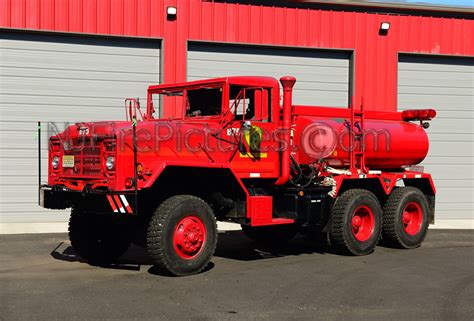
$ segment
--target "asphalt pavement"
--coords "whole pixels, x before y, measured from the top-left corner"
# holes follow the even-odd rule
[[[301,237],[294,240],[282,249],[271,249],[260,246],[246,239],[239,230],[219,233],[218,248],[214,259],[206,271],[198,275],[178,278],[157,274],[144,250],[132,246],[116,265],[105,267],[90,266],[74,253],[65,234],[0,235],[0,320],[320,320],[472,320],[474,316],[474,230],[430,230],[422,247],[412,250],[398,250],[379,246],[373,254],[362,257],[352,257],[333,254]]]

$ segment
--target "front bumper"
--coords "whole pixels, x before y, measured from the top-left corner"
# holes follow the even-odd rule
[[[64,209],[72,207],[80,207],[83,211],[98,213],[113,213],[129,215],[136,215],[135,193],[128,193],[104,191],[81,191],[71,190],[64,187],[50,186],[41,186],[40,191],[40,206],[49,209]]]

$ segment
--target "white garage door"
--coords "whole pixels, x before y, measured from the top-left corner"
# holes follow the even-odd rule
[[[427,131],[430,138],[430,149],[428,157],[424,162],[426,172],[432,173],[437,189],[436,217],[442,219],[474,219],[474,209],[474,98],[474,58],[447,58],[419,56],[401,56],[398,71],[398,109],[433,108],[437,110],[437,118],[431,122],[431,126]]]
[[[52,222],[63,221],[68,218],[64,212],[44,210],[37,206],[37,160],[36,121],[68,122],[94,120],[124,120],[125,112],[123,99],[127,97],[146,97],[147,85],[159,83],[160,75],[160,46],[158,42],[140,40],[100,38],[2,32],[0,38],[0,222]],[[46,149],[43,153],[43,176],[46,180]]]
[[[350,68],[349,54],[345,52],[336,52],[312,50],[251,47],[190,43],[188,47],[187,70],[187,80],[193,80],[227,76],[236,76],[240,75],[251,76],[271,76],[278,79],[285,75],[291,75],[297,78],[293,99],[295,104],[343,107],[348,107]]]

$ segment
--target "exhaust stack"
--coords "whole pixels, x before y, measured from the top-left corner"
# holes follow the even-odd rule
[[[296,78],[291,76],[285,76],[280,78],[281,83],[283,88],[283,118],[282,122],[283,136],[283,144],[282,148],[280,177],[278,179],[275,183],[277,185],[283,185],[289,180],[290,172],[290,151],[291,153],[290,142],[291,119],[292,113],[292,99],[293,87],[296,81]]]

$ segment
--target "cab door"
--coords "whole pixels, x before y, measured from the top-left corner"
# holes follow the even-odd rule
[[[275,137],[277,128],[271,120],[271,89],[259,87],[248,87],[230,86],[229,105],[230,111],[233,115],[233,119],[227,129],[225,134],[230,139],[236,142],[235,148],[231,151],[229,160],[232,168],[240,178],[272,178],[277,177],[279,172],[278,161],[278,145],[274,138]]]

